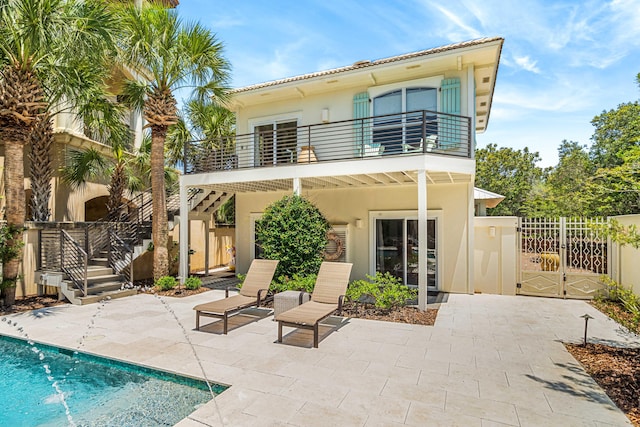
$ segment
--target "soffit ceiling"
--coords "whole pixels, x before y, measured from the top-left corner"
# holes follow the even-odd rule
[[[417,171],[403,171],[401,172],[393,172],[366,174],[358,174],[324,177],[301,178],[302,190],[317,190],[359,188],[378,188],[392,186],[417,185]],[[208,185],[199,185],[197,187],[229,193],[267,192],[274,191],[293,191],[293,179],[278,179],[276,180],[258,180],[245,182]],[[467,174],[447,172],[427,172],[427,183],[432,185],[437,184],[469,183],[472,177]]]

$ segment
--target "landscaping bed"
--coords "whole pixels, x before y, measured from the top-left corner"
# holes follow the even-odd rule
[[[591,303],[593,306],[606,315],[635,334],[640,335],[640,320],[622,306],[619,302],[603,299],[594,299]]]
[[[201,287],[197,289],[176,288],[164,291],[161,291],[153,289],[143,293],[154,293],[160,296],[177,297],[186,297],[198,294],[209,291],[210,289],[205,287]]]
[[[57,296],[33,296],[16,300],[14,305],[8,307],[4,306],[0,306],[0,315],[5,315],[23,312],[33,310],[61,305],[69,303],[65,301],[58,301]]]
[[[420,311],[416,307],[406,306],[394,308],[389,310],[372,307],[366,307],[360,304],[346,303],[343,308],[343,315],[348,317],[366,319],[403,323],[434,326],[438,311],[437,309],[428,309],[424,311]]]
[[[627,416],[635,426],[640,427],[640,349],[620,348],[597,344],[589,344],[585,347],[573,344],[565,344],[565,346],[575,359],[579,361],[587,372],[605,391],[613,401]]]

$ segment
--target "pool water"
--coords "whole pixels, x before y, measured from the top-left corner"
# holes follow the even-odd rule
[[[62,426],[66,425],[89,426],[172,426],[212,398],[206,382],[133,365],[54,347],[38,344],[31,345],[23,340],[0,336],[0,401],[4,404],[0,415],[0,426]],[[225,386],[213,384],[212,389],[216,395],[225,390]]]

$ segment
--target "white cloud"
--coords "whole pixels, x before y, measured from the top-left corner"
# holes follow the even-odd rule
[[[524,56],[520,57],[516,56],[514,59],[515,63],[525,70],[531,72],[538,74],[540,73],[540,69],[537,66],[537,60],[533,60],[528,56]]]
[[[592,108],[600,95],[598,87],[583,84],[581,80],[566,80],[557,78],[551,81],[545,80],[535,81],[529,80],[520,84],[498,84],[495,92],[492,112],[496,108],[520,111],[522,115],[537,112],[569,113]],[[510,118],[503,113],[504,118]]]
[[[226,17],[220,17],[211,22],[211,28],[215,31],[219,29],[225,29],[235,27],[243,26],[244,22],[241,18],[230,17]]]

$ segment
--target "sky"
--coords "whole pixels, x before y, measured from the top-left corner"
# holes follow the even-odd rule
[[[238,87],[348,65],[360,60],[373,60],[479,38],[499,36],[505,39],[501,57],[488,129],[477,137],[478,148],[493,143],[501,147],[537,151],[542,159],[537,166],[545,167],[557,164],[557,149],[564,139],[589,146],[593,132],[592,119],[599,114],[640,98],[640,89],[635,79],[640,70],[640,0],[553,1],[549,0],[398,0],[325,0],[269,1],[247,0],[222,1],[214,0],[181,0],[178,9],[184,20],[196,20],[212,30],[225,47],[224,54],[232,66],[232,87]]]

